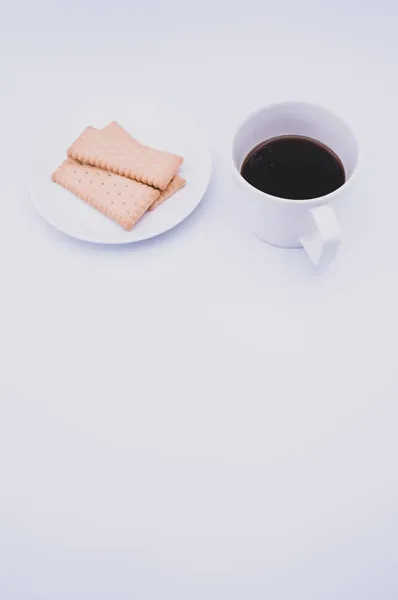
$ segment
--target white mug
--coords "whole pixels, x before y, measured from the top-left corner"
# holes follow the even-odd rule
[[[351,192],[353,179],[358,165],[358,144],[351,130],[345,122],[325,108],[300,102],[287,102],[261,108],[253,113],[239,126],[233,141],[233,160],[234,170],[240,191],[245,203],[250,229],[257,237],[276,246],[288,248],[304,248],[312,262],[316,265],[324,264],[333,259],[341,239],[340,229],[331,205],[337,198],[346,197]],[[340,188],[324,196],[307,200],[292,200],[272,196],[253,187],[241,176],[240,171],[244,160],[250,151],[261,142],[281,135],[301,135],[318,140],[334,151],[340,159],[345,169],[346,181]]]

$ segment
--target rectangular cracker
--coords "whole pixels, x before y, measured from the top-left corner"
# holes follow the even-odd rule
[[[126,229],[131,230],[136,223],[160,195],[160,191],[141,183],[104,170],[85,164],[81,164],[74,160],[68,159],[53,173],[52,180],[59,184]]]
[[[141,144],[124,131],[123,135],[119,132],[115,136],[115,125],[119,128],[117,122],[100,131],[88,126],[81,135],[68,150],[68,157],[75,159],[82,163],[88,164],[135,180],[155,187],[161,190],[165,190],[180,166],[183,159],[177,155],[153,149]]]
[[[153,211],[161,204],[179,190],[185,186],[186,180],[177,174],[176,174],[169,184],[166,190],[162,191],[159,196],[157,200],[150,206],[149,211]]]

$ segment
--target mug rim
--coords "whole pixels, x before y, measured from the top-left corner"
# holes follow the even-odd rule
[[[319,104],[303,101],[292,101],[275,102],[267,105],[262,105],[251,111],[243,121],[238,125],[233,138],[232,149],[232,161],[234,172],[240,182],[249,190],[253,191],[258,195],[274,201],[279,202],[297,205],[318,205],[329,201],[342,190],[348,187],[356,176],[360,160],[360,152],[357,138],[349,124],[337,113]],[[328,194],[314,198],[297,200],[275,196],[262,191],[256,188],[244,179],[235,163],[234,154],[236,139],[241,129],[254,117],[264,111],[277,107],[289,107],[298,105],[319,109],[328,113],[333,117],[341,121],[348,129],[355,143],[356,151],[356,158],[354,170],[349,178],[345,181],[343,185]],[[321,139],[317,141],[323,143]]]

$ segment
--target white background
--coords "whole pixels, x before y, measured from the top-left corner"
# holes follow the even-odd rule
[[[397,120],[398,9],[394,0],[274,1],[210,2],[67,1],[0,1],[1,78],[0,355],[0,592],[1,600],[396,600],[398,595],[397,354],[398,261]],[[106,95],[138,92],[159,94],[190,111],[207,130],[214,153],[214,175],[205,201],[185,223],[157,240],[116,250],[75,242],[49,228],[29,206],[27,171],[44,130],[77,104]],[[302,251],[276,249],[256,240],[245,228],[230,172],[230,140],[240,118],[257,105],[285,99],[313,100],[339,112],[357,132],[364,155],[355,200],[337,208],[345,240],[336,260],[326,273],[316,274]]]

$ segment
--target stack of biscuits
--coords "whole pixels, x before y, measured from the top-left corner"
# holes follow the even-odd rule
[[[126,229],[130,231],[147,210],[152,211],[185,185],[185,181],[177,172],[183,160],[182,157],[145,146],[136,140],[115,121],[100,130],[88,126],[67,152],[68,157],[52,176],[53,181],[59,184]]]

